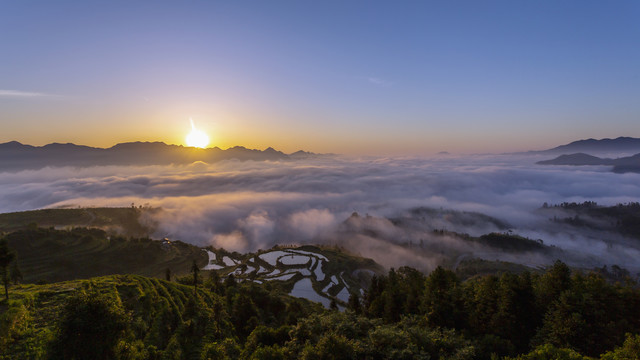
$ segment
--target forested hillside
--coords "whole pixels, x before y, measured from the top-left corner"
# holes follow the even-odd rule
[[[0,359],[370,359],[486,359],[509,356],[524,359],[584,359],[588,356],[606,359],[630,359],[640,346],[640,292],[634,282],[610,284],[596,273],[575,273],[559,262],[542,274],[523,273],[481,276],[461,282],[454,272],[439,267],[428,276],[408,267],[389,271],[388,275],[376,277],[362,299],[352,295],[347,311],[325,310],[318,304],[286,295],[278,285],[237,282],[232,275],[221,279],[214,270],[206,280],[198,277],[196,289],[192,276],[179,279],[184,284],[130,275],[105,277],[44,285],[20,285],[10,288],[10,300],[0,304]]]
[[[565,224],[574,227],[595,230],[607,230],[619,233],[625,236],[632,238],[640,239],[640,202],[620,203],[613,206],[602,206],[592,201],[586,201],[582,203],[568,202],[559,204],[551,205],[545,203],[542,208],[537,211],[550,217],[549,220],[555,223]]]

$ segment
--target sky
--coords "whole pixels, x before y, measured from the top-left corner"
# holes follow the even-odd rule
[[[238,145],[261,149],[271,146],[286,152],[300,150],[363,155],[429,155],[442,151],[457,153],[517,151],[548,148],[580,139],[626,136],[640,137],[640,20],[640,2],[632,1],[253,1],[0,1],[0,142],[15,140],[36,146],[61,141],[106,148],[125,141],[159,141],[182,145],[191,128],[189,118],[212,139],[210,146],[226,148]]]

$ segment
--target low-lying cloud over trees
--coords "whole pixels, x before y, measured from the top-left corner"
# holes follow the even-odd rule
[[[406,244],[435,243],[428,235],[434,228],[477,236],[491,232],[508,230],[574,252],[581,252],[594,263],[631,263],[630,259],[640,246],[620,234],[560,226],[536,210],[544,203],[596,201],[600,204],[609,205],[640,200],[640,174],[613,174],[603,167],[575,168],[536,167],[531,157],[501,156],[470,156],[429,159],[399,158],[316,158],[282,161],[222,161],[211,165],[202,162],[177,166],[129,166],[61,167],[0,173],[0,211],[5,212],[60,206],[123,206],[146,204],[164,209],[149,215],[149,221],[158,222],[155,236],[179,239],[196,244],[221,246],[231,250],[250,251],[280,243],[330,243],[344,246],[391,266],[397,258],[421,268],[431,268],[439,262],[440,253],[420,254],[407,248]],[[444,214],[414,218],[411,227],[388,220],[405,216],[409,210],[420,207],[486,214],[462,222],[459,216]],[[370,219],[364,224],[351,224],[349,231],[345,231],[345,221],[355,212]],[[462,245],[454,238],[439,237],[438,241],[459,252]],[[375,233],[367,232],[373,223],[377,227]],[[469,250],[482,253],[482,248]]]

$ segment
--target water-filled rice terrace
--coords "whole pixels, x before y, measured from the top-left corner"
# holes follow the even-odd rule
[[[348,254],[336,249],[326,248],[320,248],[313,246],[304,246],[295,248],[275,247],[270,250],[247,254],[230,253],[222,249],[206,249],[210,262],[201,270],[216,271],[223,276],[233,275],[238,281],[253,281],[257,283],[271,282],[284,287],[293,296],[304,298],[321,303],[328,308],[333,299],[340,309],[346,305],[351,294],[362,296],[373,275],[384,273],[384,269],[372,260]]]

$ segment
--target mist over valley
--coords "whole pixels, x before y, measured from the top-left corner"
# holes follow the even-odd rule
[[[158,143],[141,143],[110,148],[128,148],[129,152],[117,156],[134,162],[121,166],[98,155],[94,163],[90,154],[99,150],[60,144],[66,155],[61,157],[52,152],[46,166],[34,168],[33,155],[20,167],[21,161],[14,162],[0,173],[0,212],[12,212],[46,208],[117,207],[141,206],[154,211],[143,211],[139,221],[150,229],[147,235],[155,239],[170,238],[201,246],[211,246],[239,252],[252,252],[282,244],[313,244],[338,246],[356,254],[371,258],[388,268],[408,265],[427,272],[439,265],[456,266],[463,260],[475,258],[513,262],[534,268],[546,266],[559,258],[573,266],[589,268],[616,264],[636,271],[640,245],[636,231],[620,231],[614,224],[621,218],[590,215],[579,223],[552,221],[577,216],[572,210],[562,207],[543,209],[543,204],[595,202],[604,208],[640,200],[640,173],[616,174],[604,166],[564,167],[535,165],[547,154],[527,153],[523,154],[414,157],[383,157],[321,156],[303,152],[287,155],[272,149],[261,151],[238,148],[216,151],[229,156],[212,159],[207,151],[173,147]],[[541,246],[507,248],[484,241],[482,237],[493,233],[533,242]],[[173,163],[157,163],[166,150],[176,154],[191,152],[191,157],[173,157]],[[15,152],[1,151],[0,156],[5,160],[19,152],[35,151],[13,142]],[[629,208],[630,215],[637,216],[637,209]]]

